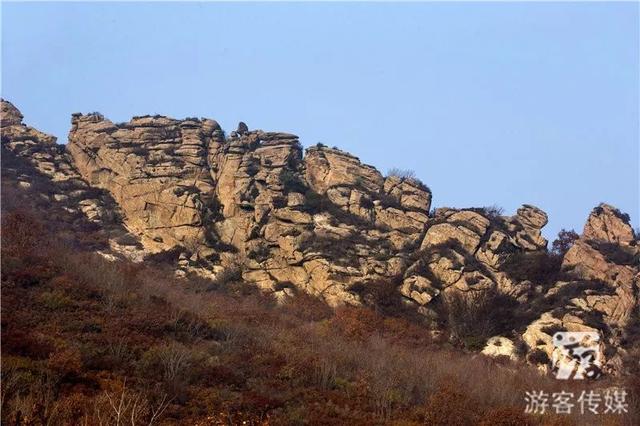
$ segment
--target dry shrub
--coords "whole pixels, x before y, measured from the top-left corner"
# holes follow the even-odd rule
[[[295,297],[286,299],[282,309],[285,313],[290,315],[299,320],[315,322],[330,318],[333,312],[333,310],[325,303],[317,297],[308,294],[303,292],[296,292]]]
[[[3,326],[2,335],[2,345],[3,353],[8,353],[27,357],[38,360],[43,359],[47,359],[55,349],[54,343],[50,337],[25,330],[17,330],[12,327],[8,329]]]
[[[484,413],[478,422],[478,426],[534,426],[538,422],[534,422],[532,418],[523,412],[522,408],[508,407],[499,407],[495,408],[491,408]]]
[[[561,267],[563,256],[555,252],[551,253],[543,251],[534,251],[532,252],[517,252],[511,255],[506,261],[503,266],[503,270],[512,278],[518,281],[530,280],[534,283],[549,286],[563,278]],[[564,248],[558,248],[559,251]]]
[[[447,296],[445,300],[445,305],[447,313],[447,321],[451,334],[468,349],[477,350],[482,349],[487,339],[498,333],[510,324],[513,316],[509,314],[513,307],[513,303],[494,291],[485,291],[473,296],[454,294]]]
[[[43,224],[32,214],[25,211],[18,210],[4,215],[2,223],[2,249],[12,256],[21,257],[29,255],[43,240],[45,236]]]
[[[332,326],[347,337],[361,341],[366,339],[372,335],[376,330],[380,330],[384,319],[374,311],[368,308],[360,307],[344,306],[336,309],[334,318],[330,321]]]
[[[427,331],[403,317],[389,317],[363,307],[343,307],[333,311],[317,299],[302,293],[280,308],[261,294],[244,295],[225,285],[208,292],[202,282],[178,280],[160,268],[108,261],[96,255],[78,253],[62,248],[32,263],[30,267],[43,269],[34,278],[39,285],[31,287],[16,285],[17,275],[3,272],[4,321],[3,326],[2,424],[14,424],[17,413],[34,424],[99,424],[98,411],[105,424],[118,415],[110,401],[122,401],[129,408],[117,411],[130,418],[135,404],[134,418],[147,425],[151,411],[164,392],[176,397],[167,409],[168,423],[211,424],[216,422],[258,424],[439,424],[527,424],[532,419],[523,416],[524,392],[535,389],[557,391],[558,384],[523,365],[497,362],[486,357],[469,355],[430,341]],[[63,294],[72,299],[76,309],[46,309],[39,297],[46,292]],[[131,387],[116,385],[124,375],[130,378]],[[26,270],[22,259],[12,271]],[[637,409],[637,400],[630,400],[630,409]],[[543,418],[539,422],[567,421]],[[80,359],[75,348],[79,348],[84,356]],[[20,361],[10,368],[12,358]]]
[[[54,352],[50,356],[48,362],[48,367],[52,370],[57,372],[62,375],[76,375],[81,374],[83,367],[82,358],[80,352],[74,348],[62,348]]]
[[[441,385],[439,389],[428,398],[425,408],[425,424],[430,425],[452,426],[473,425],[477,424],[477,410],[472,401],[470,401],[465,391],[458,386],[454,381]]]

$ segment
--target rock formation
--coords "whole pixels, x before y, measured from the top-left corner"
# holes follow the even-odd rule
[[[640,317],[640,306],[638,297],[640,286],[640,252],[637,239],[629,223],[629,217],[611,206],[602,203],[591,212],[581,236],[563,257],[562,267],[566,274],[567,281],[558,281],[543,297],[553,302],[553,309],[544,313],[528,327],[523,337],[531,349],[539,349],[551,356],[556,349],[552,343],[553,334],[557,331],[582,331],[599,333],[603,345],[601,355],[605,362],[605,371],[618,371],[621,367],[621,359],[624,354],[621,342],[626,336],[630,322]],[[605,355],[605,344],[608,349]]]
[[[461,299],[468,303],[497,294],[536,316],[510,336],[521,334],[529,350],[553,355],[552,330],[595,330],[602,333],[604,343],[620,349],[626,326],[638,312],[639,271],[637,238],[624,215],[609,205],[598,206],[589,217],[583,233],[562,259],[563,279],[550,284],[514,275],[511,265],[520,258],[548,256],[547,241],[540,235],[548,217],[541,209],[525,204],[512,217],[490,208],[439,208],[431,212],[431,190],[414,177],[386,176],[349,153],[319,144],[304,150],[295,134],[250,130],[243,122],[227,137],[216,121],[202,118],[173,119],[161,116],[139,116],[126,123],[113,123],[99,114],[73,114],[68,145],[56,145],[56,139],[23,124],[21,114],[11,103],[2,100],[2,148],[23,159],[56,185],[56,193],[45,195],[100,225],[110,237],[110,255],[124,255],[140,261],[145,254],[179,251],[178,274],[199,273],[215,280],[233,271],[280,300],[298,290],[323,298],[330,305],[376,303],[371,296],[382,283],[394,283],[396,298],[435,327],[443,322],[442,312],[448,300]],[[495,336],[484,353],[515,357],[512,340]],[[615,352],[606,358],[614,370],[617,358]],[[124,234],[132,236],[129,245],[119,244]]]

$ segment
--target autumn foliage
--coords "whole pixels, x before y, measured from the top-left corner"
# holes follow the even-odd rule
[[[342,307],[334,310],[309,295],[300,294],[281,306],[267,295],[210,285],[199,279],[177,280],[170,269],[121,261],[111,262],[94,253],[81,251],[27,212],[6,212],[2,219],[2,425],[215,424],[282,424],[509,425],[548,424],[555,419],[524,415],[524,391],[534,389],[555,389],[558,384],[539,375],[531,368],[459,352],[431,334],[425,327],[400,316],[384,315],[366,307]]]

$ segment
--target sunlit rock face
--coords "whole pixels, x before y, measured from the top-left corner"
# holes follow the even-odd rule
[[[390,279],[400,275],[427,225],[431,198],[430,190],[417,180],[397,177],[384,178],[375,168],[361,163],[356,157],[336,149],[313,147],[304,155],[297,136],[288,133],[243,129],[226,137],[215,121],[206,119],[176,120],[159,116],[136,117],[127,123],[115,124],[98,114],[74,114],[67,148],[80,174],[90,185],[108,190],[122,209],[126,226],[140,238],[148,250],[157,252],[178,246],[187,251],[189,259],[215,274],[236,263],[242,263],[246,280],[272,290],[284,283],[322,297],[331,304],[361,303],[361,295],[351,289],[379,279]]]
[[[525,203],[511,216],[491,208],[439,208],[431,211],[432,191],[409,173],[386,176],[347,152],[318,144],[304,150],[296,134],[252,130],[243,122],[227,136],[215,120],[204,118],[175,119],[162,116],[139,116],[125,123],[114,123],[97,113],[72,115],[68,145],[56,145],[56,138],[23,124],[23,116],[13,104],[2,100],[2,148],[25,161],[32,169],[15,172],[19,187],[30,188],[35,181],[30,173],[55,183],[55,194],[40,194],[91,221],[108,235],[110,248],[104,255],[128,257],[140,261],[146,255],[172,251],[178,275],[195,273],[216,279],[237,269],[245,282],[272,293],[281,302],[299,290],[317,296],[333,306],[345,304],[392,305],[391,300],[412,312],[429,327],[450,328],[452,303],[470,307],[487,302],[506,303],[513,320],[502,325],[506,334],[484,341],[487,355],[516,357],[513,341],[520,338],[528,349],[553,356],[551,331],[557,329],[598,331],[602,336],[604,371],[620,371],[631,323],[638,317],[639,265],[638,241],[626,215],[606,203],[596,207],[588,218],[582,234],[564,255],[550,253],[541,232],[548,220],[546,212]],[[553,260],[559,269],[550,277],[523,277],[521,272]],[[496,305],[496,313],[505,307]]]

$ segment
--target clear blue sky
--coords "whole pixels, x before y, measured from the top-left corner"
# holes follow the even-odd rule
[[[561,227],[581,229],[591,208],[604,200],[628,212],[637,227],[639,204],[639,23],[637,3],[370,3],[154,4],[100,3],[28,4],[2,3],[2,95],[20,107],[27,123],[55,135],[65,143],[72,112],[100,111],[114,121],[127,121],[131,115],[156,114],[212,117],[231,131],[241,119],[252,128],[296,132],[305,147],[319,142],[346,149],[384,172],[393,167],[412,169],[434,192],[434,206],[464,207],[497,204],[511,214],[522,202],[538,205],[551,215],[545,234],[552,237]]]

